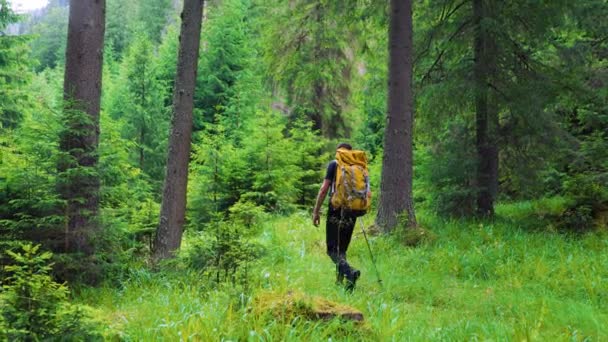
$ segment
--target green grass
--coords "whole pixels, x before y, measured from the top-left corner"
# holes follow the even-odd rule
[[[324,228],[314,228],[304,214],[286,218],[276,218],[266,223],[260,239],[268,249],[265,256],[250,268],[251,279],[245,292],[242,286],[222,285],[220,289],[211,287],[207,279],[193,272],[152,272],[135,269],[130,279],[120,288],[85,289],[79,292],[77,301],[97,307],[99,316],[108,321],[123,340],[265,341],[336,340],[406,341],[411,340],[538,340],[574,341],[608,339],[608,239],[605,234],[589,234],[578,238],[539,231],[524,231],[510,219],[499,219],[492,222],[446,221],[424,216],[420,218],[422,226],[434,233],[437,237],[415,248],[404,246],[396,236],[370,238],[383,286],[378,284],[365,242],[358,227],[348,255],[351,263],[363,272],[355,293],[349,294],[334,284],[334,267],[325,253]],[[336,320],[325,322],[297,318],[290,322],[279,321],[271,315],[258,314],[252,307],[256,294],[270,291],[281,293],[296,291],[358,308],[366,315],[364,325]]]

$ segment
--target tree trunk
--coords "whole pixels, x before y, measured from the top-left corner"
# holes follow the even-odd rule
[[[393,229],[398,222],[398,216],[405,211],[407,215],[408,226],[415,226],[416,222],[412,194],[413,164],[412,148],[413,144],[413,104],[412,81],[412,55],[413,51],[412,34],[412,5],[411,0],[391,0],[391,12],[389,32],[389,65],[388,104],[387,119],[384,140],[384,150],[379,207],[376,222],[380,226],[387,232]]]
[[[158,260],[170,257],[180,247],[185,217],[187,194],[188,166],[190,155],[193,118],[193,97],[195,88],[200,41],[200,37],[204,0],[185,0],[183,8],[177,71],[173,97],[173,107],[172,130],[169,140],[167,166],[161,207],[160,220],[155,239],[154,248],[154,259]]]
[[[312,129],[319,132],[324,136],[327,136],[327,128],[324,124],[324,118],[323,118],[325,95],[323,82],[317,75],[313,84],[314,92],[314,97],[312,100],[313,107],[309,117],[313,123]],[[321,43],[323,38],[321,29],[323,26],[323,11],[322,4],[319,0],[315,7],[315,19],[316,29],[313,36],[314,41],[313,52],[313,57],[315,61],[321,61],[322,49]]]
[[[488,21],[484,22],[489,16],[490,6],[485,6],[484,0],[473,0],[473,9],[475,28],[474,51],[474,73],[475,89],[476,125],[476,146],[478,158],[477,163],[477,206],[478,214],[485,216],[492,216],[494,212],[494,201],[497,193],[498,183],[498,148],[497,139],[498,113],[496,104],[491,93],[491,84],[496,73],[496,46],[488,30]]]
[[[65,155],[58,165],[58,169],[61,175],[58,187],[59,192],[66,203],[67,226],[66,247],[67,251],[75,251],[90,254],[94,252],[91,239],[98,227],[97,221],[100,181],[97,172],[99,132],[99,120],[105,23],[105,0],[77,0],[70,3],[64,84],[64,114],[65,128],[60,137],[60,149]]]

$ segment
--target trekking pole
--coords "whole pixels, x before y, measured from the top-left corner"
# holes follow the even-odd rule
[[[376,265],[375,258],[372,252],[370,244],[368,240],[366,232],[364,228],[363,220],[361,219],[360,221],[361,229],[367,245],[371,258],[374,268],[378,281],[379,284],[382,288],[382,281]]]

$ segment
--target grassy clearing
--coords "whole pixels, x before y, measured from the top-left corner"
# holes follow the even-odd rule
[[[371,242],[384,286],[378,284],[364,239],[358,227],[349,252],[350,263],[362,270],[363,275],[354,294],[348,294],[334,284],[334,268],[324,251],[324,228],[314,228],[305,214],[286,218],[277,218],[265,223],[264,232],[260,238],[267,248],[265,257],[250,268],[251,279],[245,291],[242,286],[224,285],[220,288],[210,288],[206,279],[194,273],[133,271],[132,278],[120,288],[84,289],[76,300],[98,307],[101,318],[108,320],[123,340],[246,340],[250,341],[297,340],[369,340],[392,341],[415,340],[541,340],[574,341],[608,339],[608,238],[599,233],[578,238],[539,231],[524,231],[510,220],[491,222],[447,221],[422,217],[421,224],[437,236],[415,248],[403,246],[398,237],[371,237]],[[365,315],[365,323],[311,321],[301,317],[286,322],[258,312],[251,307],[257,293],[287,293],[294,290],[312,296],[317,296],[360,309]]]

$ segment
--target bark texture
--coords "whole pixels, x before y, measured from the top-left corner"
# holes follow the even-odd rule
[[[154,258],[158,260],[172,257],[174,253],[180,247],[185,219],[188,173],[188,167],[190,155],[193,118],[193,97],[195,89],[204,0],[185,0],[181,17],[182,19],[177,70],[173,98],[173,108],[172,127],[169,140],[167,166],[161,207],[160,220],[154,243]]]
[[[99,204],[99,193],[100,181],[97,172],[99,132],[99,119],[105,23],[105,0],[73,0],[70,4],[64,83],[64,116],[65,126],[60,138],[60,148],[65,156],[59,163],[58,168],[62,176],[58,186],[60,194],[66,202],[66,226],[65,249],[90,254],[94,252],[91,239],[98,228],[97,219]]]
[[[497,71],[496,50],[496,44],[489,29],[491,24],[492,7],[488,0],[473,0],[473,11],[475,27],[474,50],[474,72],[475,88],[476,129],[477,169],[477,206],[478,214],[485,216],[491,216],[494,212],[494,202],[498,189],[498,144],[497,140],[498,130],[498,112],[496,102],[491,88]]]
[[[390,0],[389,52],[388,112],[384,139],[384,150],[379,207],[376,222],[380,226],[386,231],[392,230],[398,222],[398,216],[405,212],[408,216],[408,225],[413,227],[416,223],[412,194],[413,163],[412,150],[413,117],[412,62],[413,47],[412,36],[412,0]]]

